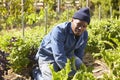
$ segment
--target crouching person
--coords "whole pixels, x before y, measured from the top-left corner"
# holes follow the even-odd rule
[[[83,54],[84,56],[84,51],[87,41],[88,37],[88,33],[86,29],[90,22],[90,13],[89,8],[85,8],[87,7],[83,8],[82,8],[76,12],[75,13],[73,16],[71,21],[70,22],[66,22],[59,24],[52,29],[52,31],[45,36],[42,41],[38,51],[36,55],[36,59],[38,60],[39,67],[39,71],[40,71],[38,76],[36,76],[34,80],[52,80],[52,73],[49,67],[49,64],[52,64],[53,66],[54,71],[58,72],[64,68],[66,63],[67,63],[67,59],[70,59],[72,68],[71,67],[71,72],[67,75],[70,76],[74,76],[74,75],[79,68],[82,62]]]

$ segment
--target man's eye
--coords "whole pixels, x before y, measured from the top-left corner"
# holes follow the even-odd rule
[[[77,26],[82,27],[84,25],[80,24],[77,24]]]
[[[79,27],[87,28],[86,27],[86,25],[80,24]]]
[[[87,27],[83,25],[84,29],[85,28]]]
[[[80,27],[84,27],[85,26],[81,24],[77,25]]]

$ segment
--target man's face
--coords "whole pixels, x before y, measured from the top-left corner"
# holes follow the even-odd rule
[[[79,36],[86,30],[88,23],[84,21],[81,21],[77,19],[72,19],[72,30],[75,36]]]

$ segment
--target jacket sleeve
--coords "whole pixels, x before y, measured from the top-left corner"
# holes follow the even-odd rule
[[[79,48],[75,50],[75,55],[81,59],[82,60],[84,55],[84,51],[87,43],[88,37],[88,32],[86,31],[85,30],[83,38],[84,42]]]
[[[67,59],[64,49],[64,45],[65,37],[63,29],[59,28],[61,27],[57,27],[53,29],[51,36],[51,45],[54,58],[55,62],[56,62],[60,69],[64,68],[67,61]]]

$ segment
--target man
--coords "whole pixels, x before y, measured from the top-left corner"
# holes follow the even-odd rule
[[[76,64],[70,69],[72,69],[68,76],[74,76],[75,72],[79,69],[81,62],[82,64],[82,59],[84,54],[84,50],[87,42],[88,34],[86,30],[87,26],[90,22],[90,13],[89,8],[82,8],[76,12],[74,14],[71,22],[66,22],[59,24],[53,28],[53,30],[48,34],[44,37],[42,41],[38,51],[36,55],[36,59],[38,60],[39,68],[41,75],[34,80],[52,80],[52,75],[51,71],[49,67],[49,64],[53,64],[53,68],[55,72],[62,70],[65,66],[66,62],[67,64],[67,59],[70,59],[72,61],[71,59],[75,59],[70,63]]]

